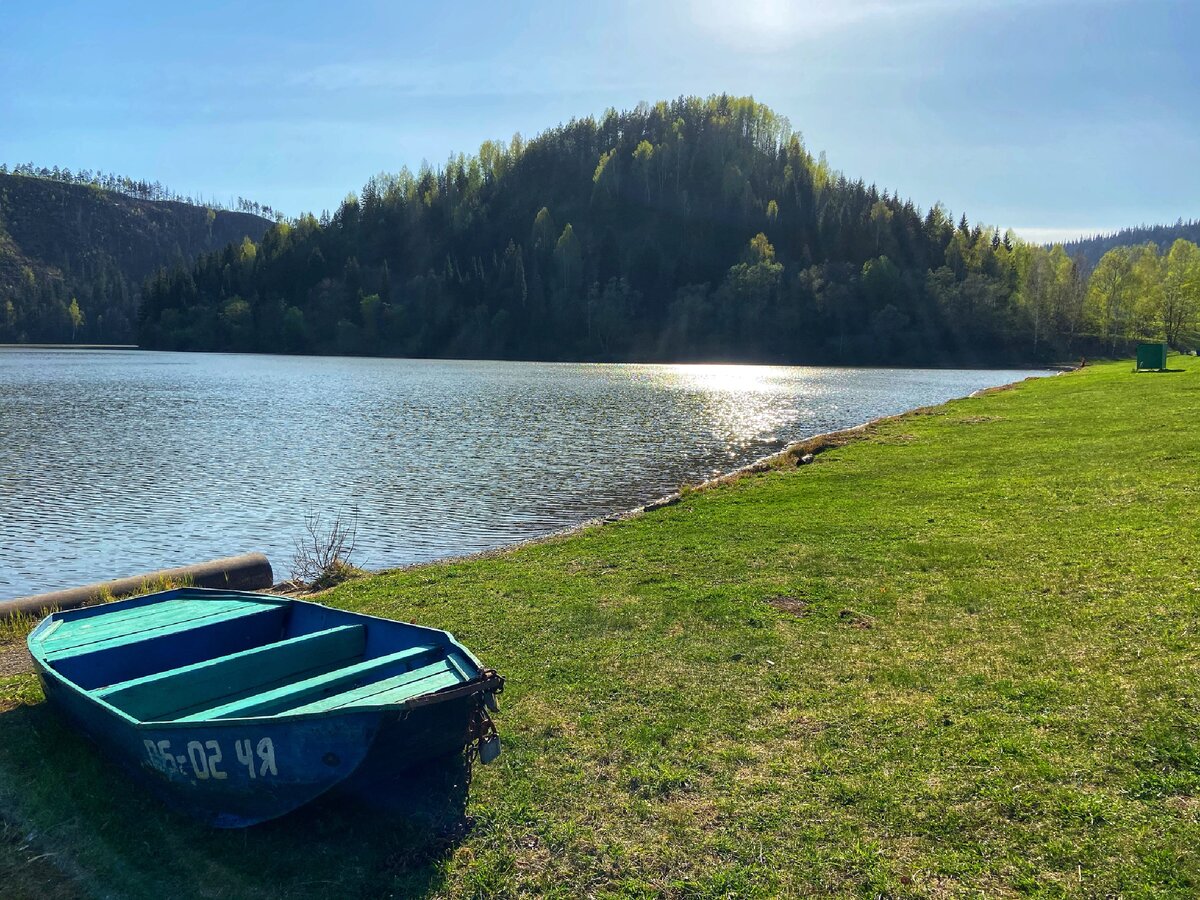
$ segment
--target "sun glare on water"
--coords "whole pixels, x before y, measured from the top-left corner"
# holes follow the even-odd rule
[[[703,420],[711,422],[713,434],[725,442],[730,457],[751,443],[771,438],[797,415],[796,405],[784,401],[780,394],[785,388],[785,372],[776,367],[748,365],[678,365],[666,367],[669,377],[681,390],[694,394],[697,402],[704,408]]]
[[[670,371],[683,383],[691,387],[710,392],[734,392],[742,394],[778,390],[779,372],[768,366],[712,364],[714,365],[681,365],[668,367]]]

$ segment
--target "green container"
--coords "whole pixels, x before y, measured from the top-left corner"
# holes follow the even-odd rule
[[[1136,357],[1136,367],[1137,371],[1148,370],[1163,370],[1167,368],[1167,357],[1168,347],[1166,343],[1142,343],[1137,346]]]

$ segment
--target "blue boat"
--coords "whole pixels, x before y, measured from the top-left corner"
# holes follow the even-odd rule
[[[504,684],[449,633],[278,596],[185,587],[94,607],[50,614],[32,631],[27,642],[47,698],[114,759],[177,808],[218,828],[244,827],[283,815],[367,770],[400,772],[425,762],[472,750],[486,763],[499,753],[499,741],[488,714]]]

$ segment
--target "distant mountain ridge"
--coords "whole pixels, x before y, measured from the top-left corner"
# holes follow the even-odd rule
[[[200,255],[248,238],[259,240],[272,222],[259,215],[214,209],[175,200],[147,200],[91,184],[0,172],[0,342],[45,342],[76,341],[119,343],[134,342],[142,281],[163,266],[183,265]]]
[[[1094,267],[1106,252],[1116,247],[1142,245],[1153,242],[1158,248],[1160,253],[1167,251],[1176,240],[1181,239],[1200,244],[1200,220],[1180,220],[1172,225],[1144,225],[1122,229],[1114,233],[1102,234],[1063,243],[1063,248],[1070,257],[1082,256],[1090,267]]]

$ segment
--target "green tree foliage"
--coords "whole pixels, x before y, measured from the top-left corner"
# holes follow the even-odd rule
[[[74,341],[77,335],[79,329],[84,323],[84,316],[76,298],[72,297],[67,312],[72,331],[71,339]]]
[[[1186,240],[1180,239],[1175,241],[1166,257],[1159,296],[1158,322],[1165,340],[1172,345],[1178,345],[1185,336],[1191,338],[1200,323],[1200,247]]]
[[[1088,321],[1096,333],[1114,349],[1118,338],[1129,333],[1132,319],[1133,302],[1136,295],[1133,248],[1121,247],[1108,252],[1102,257],[1089,280],[1087,311]]]
[[[1174,269],[1131,254],[1127,266],[1105,264],[1089,286],[1086,266],[1060,249],[1034,247],[937,206],[923,213],[912,202],[837,172],[807,149],[785,120],[748,97],[687,98],[573,121],[533,138],[484,143],[475,157],[453,156],[440,168],[376,176],[332,213],[274,225],[257,244],[241,242],[154,277],[145,286],[139,339],[148,347],[403,355],[562,359],[686,359],[839,362],[992,362],[1049,359],[1114,348],[1157,323],[1172,322],[1171,334],[1186,341],[1191,320],[1177,312],[1194,281],[1182,250]],[[1146,300],[1154,271],[1174,286]]]

